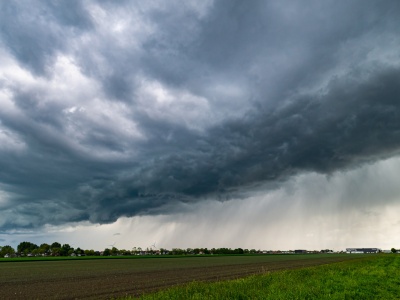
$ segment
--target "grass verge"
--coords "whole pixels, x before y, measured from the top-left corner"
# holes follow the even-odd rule
[[[170,299],[400,299],[400,256],[394,255],[372,255],[360,260],[343,262],[320,266],[294,270],[290,270],[268,273],[235,280],[211,283],[195,282],[182,286],[175,287],[152,294],[144,295],[138,299],[143,300]],[[123,299],[137,299],[128,297]]]

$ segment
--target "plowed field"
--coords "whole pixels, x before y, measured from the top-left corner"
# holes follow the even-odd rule
[[[102,259],[84,260],[13,262],[0,262],[0,299],[108,299],[128,295],[139,295],[164,288],[193,281],[212,281],[232,279],[252,274],[324,264],[359,258],[359,255],[337,255],[328,254],[324,255],[270,255],[248,256],[226,256],[163,258]]]

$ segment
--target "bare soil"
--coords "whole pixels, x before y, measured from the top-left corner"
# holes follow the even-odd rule
[[[215,281],[239,278],[249,275],[332,263],[357,258],[350,255],[334,256],[336,255],[312,256],[293,255],[289,256],[265,256],[232,257],[171,258],[100,260],[45,262],[40,261],[30,262],[0,263],[0,299],[108,299],[130,295],[136,296],[177,285],[183,284],[194,281]]]

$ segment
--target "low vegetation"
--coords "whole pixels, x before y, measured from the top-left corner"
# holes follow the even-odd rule
[[[156,249],[154,245],[146,248],[134,247],[130,250],[123,249],[119,249],[113,246],[100,251],[96,251],[92,249],[84,249],[71,247],[69,244],[61,244],[57,242],[50,244],[44,243],[40,245],[37,245],[31,242],[24,241],[19,244],[18,245],[16,250],[12,247],[8,245],[0,246],[0,258],[30,257],[34,257],[85,256],[119,256],[142,255],[198,255],[221,254],[259,254],[263,252],[261,250],[236,248],[237,249],[225,248],[186,248],[188,249],[173,248],[170,250],[163,248]],[[325,253],[331,251],[327,249],[326,250],[314,251],[314,253]],[[269,251],[276,253],[282,251]]]
[[[140,300],[175,299],[364,299],[399,299],[400,291],[400,257],[392,254],[385,255],[364,255],[365,259],[292,270],[287,270],[259,275],[228,281],[223,281],[211,283],[195,282],[156,293],[142,296]],[[128,297],[124,300],[135,298]]]

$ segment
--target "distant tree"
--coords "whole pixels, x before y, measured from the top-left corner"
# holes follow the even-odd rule
[[[110,256],[111,254],[109,253],[111,253],[109,248],[106,248],[103,252],[103,256]]]
[[[61,248],[62,248],[67,251],[71,249],[72,247],[68,244],[63,244]]]
[[[25,255],[32,252],[34,249],[38,249],[38,246],[35,244],[30,242],[24,241],[25,242],[21,242],[17,247],[17,252],[20,253],[24,253]]]
[[[242,248],[238,248],[234,250],[234,253],[237,254],[244,254],[244,250]]]
[[[39,254],[44,255],[46,255],[50,253],[50,245],[46,243],[44,243],[40,245],[39,248]]]
[[[392,253],[396,253],[398,251],[394,248],[392,248],[391,251]]]
[[[61,248],[61,244],[57,242],[55,242],[51,244],[50,249],[57,248]]]
[[[6,255],[14,255],[15,253],[15,249],[12,247],[8,245],[4,245],[6,246],[1,247],[0,252],[0,257],[4,257]]]
[[[171,252],[170,253],[170,254],[175,255],[181,255],[185,254],[186,251],[182,249],[178,248],[173,248]]]
[[[133,255],[131,254],[133,253],[129,250],[123,249],[121,251],[120,249],[120,254],[121,254],[125,256]]]
[[[110,249],[110,254],[114,256],[118,255],[119,253],[120,255],[120,251],[115,247],[112,247],[111,251]]]
[[[51,250],[51,256],[60,256],[62,251],[62,249],[58,247],[52,247]]]
[[[63,256],[71,255],[69,254],[70,250],[72,250],[71,254],[73,252],[73,248],[68,244],[63,244],[61,248],[60,255]]]
[[[217,254],[233,254],[234,252],[235,251],[230,248],[218,248],[217,250],[216,248],[214,253]]]
[[[327,253],[334,252],[330,249],[324,249],[319,252],[323,253]]]
[[[95,251],[92,249],[90,250],[85,250],[84,252],[86,256],[94,256],[95,255]]]

